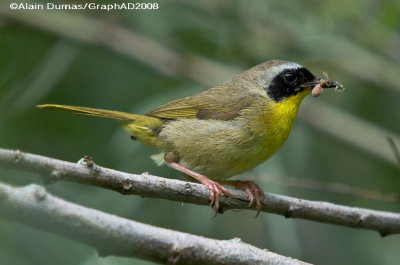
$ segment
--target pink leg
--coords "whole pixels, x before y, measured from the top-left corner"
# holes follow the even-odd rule
[[[257,211],[256,217],[257,217],[261,209],[261,202],[264,198],[264,191],[255,183],[251,181],[230,180],[223,180],[225,181],[221,181],[221,183],[234,186],[235,188],[244,190],[247,194],[250,202],[249,201],[249,206],[253,205],[253,202],[255,202],[255,207]]]
[[[204,185],[209,189],[210,193],[210,202],[211,200],[210,206],[216,211],[218,211],[219,207],[219,202],[220,196],[221,194],[228,195],[229,195],[229,191],[220,184],[219,183],[212,180],[203,175],[202,175],[184,167],[178,163],[174,162],[173,162],[169,164],[169,166],[175,169],[192,177]]]

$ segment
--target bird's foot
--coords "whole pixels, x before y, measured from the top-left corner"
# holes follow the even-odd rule
[[[178,163],[174,162],[170,163],[169,162],[169,166],[194,178],[204,185],[209,189],[210,194],[209,199],[210,197],[210,206],[217,212],[218,212],[220,204],[220,196],[223,195],[229,195],[229,191],[219,183],[212,180],[203,175],[186,168]]]
[[[223,195],[229,195],[229,193],[228,189],[227,189],[217,182],[214,181],[202,175],[201,174],[202,178],[201,180],[198,180],[209,189],[210,193],[210,205],[217,213],[220,205],[219,200],[220,202],[220,196]]]
[[[257,211],[256,217],[258,216],[261,209],[261,202],[264,198],[264,191],[255,183],[251,181],[230,180],[225,180],[221,182],[221,183],[234,186],[235,188],[244,190],[246,193],[249,199],[249,207],[253,205],[254,203],[255,208]]]

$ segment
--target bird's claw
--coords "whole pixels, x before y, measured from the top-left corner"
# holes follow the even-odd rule
[[[230,181],[230,184],[234,186],[235,188],[244,190],[245,191],[247,195],[249,200],[249,205],[247,206],[251,207],[253,204],[257,212],[256,217],[258,216],[261,209],[261,202],[263,201],[264,197],[264,191],[255,183],[251,181]]]
[[[210,206],[217,212],[218,212],[220,204],[220,198],[221,194],[224,195],[229,195],[229,193],[228,189],[227,189],[217,182],[213,181],[209,179],[204,179],[202,183],[204,185],[209,189],[210,195],[209,194],[210,202]]]

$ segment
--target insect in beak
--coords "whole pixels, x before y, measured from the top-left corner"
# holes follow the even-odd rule
[[[312,89],[312,96],[317,97],[323,93],[323,89],[326,88],[335,88],[335,91],[340,92],[344,91],[344,87],[340,82],[336,81],[328,80],[329,78],[327,73],[323,72],[324,76],[324,78],[320,78],[313,80],[313,81],[302,84],[301,87],[304,88]]]

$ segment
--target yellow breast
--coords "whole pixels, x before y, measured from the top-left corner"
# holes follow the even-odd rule
[[[310,91],[304,91],[279,102],[268,101],[265,105],[263,113],[259,117],[252,126],[257,131],[253,132],[257,135],[261,135],[259,140],[261,147],[259,157],[259,163],[267,159],[275,153],[283,144],[289,135],[298,112],[299,106],[302,100]]]

